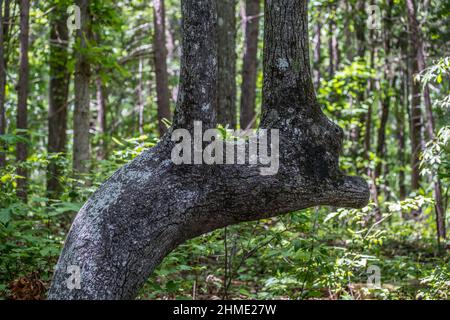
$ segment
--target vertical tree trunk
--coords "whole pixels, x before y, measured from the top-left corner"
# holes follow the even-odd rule
[[[406,69],[404,72],[405,76],[403,76],[401,81],[402,85],[401,89],[401,103],[396,105],[395,109],[396,127],[396,133],[398,144],[398,163],[399,169],[398,178],[399,196],[400,200],[404,200],[406,197],[405,172],[404,168],[405,164],[405,113],[404,111],[407,107],[409,102],[408,100],[409,96],[408,91],[408,82],[407,75],[408,71]]]
[[[144,134],[144,123],[145,125],[144,114],[145,104],[143,80],[143,64],[144,60],[142,56],[139,59],[138,76],[139,80],[137,91],[138,108],[139,118],[138,120],[139,134],[142,135]]]
[[[245,129],[250,126],[254,126],[256,102],[256,94],[257,76],[258,60],[257,56],[258,48],[259,23],[260,5],[260,0],[246,0],[242,18],[244,27],[245,38],[243,63],[242,72],[241,98],[240,105],[240,125],[241,129]]]
[[[356,4],[355,31],[356,35],[357,57],[360,60],[365,60],[366,50],[366,25],[365,4],[365,0],[358,0]],[[364,151],[360,152],[361,139],[362,133],[362,126],[356,125],[352,130],[351,134],[352,140],[352,148],[351,152],[355,162],[357,158],[359,156],[365,157]],[[368,121],[368,118],[371,117],[371,109],[365,114],[361,114],[358,119],[360,124],[364,123],[365,125]],[[360,92],[357,97],[357,102],[359,106],[364,100],[365,96],[365,92]]]
[[[365,36],[366,29],[365,8],[365,4],[366,4],[365,0],[359,0],[357,1],[357,5],[356,12],[357,10],[357,15],[355,23],[356,30],[357,48],[357,56],[361,58],[364,58],[366,50],[366,34]]]
[[[411,0],[406,0],[408,21],[409,49],[410,59],[411,67],[410,65],[411,107],[411,122],[410,126],[411,136],[411,187],[413,191],[418,190],[420,186],[420,155],[422,148],[422,123],[421,100],[420,83],[414,77],[420,72],[417,57],[420,49],[419,44],[419,38],[417,22],[415,16],[414,2]]]
[[[222,0],[217,2],[218,8],[218,66],[219,70],[218,77],[218,87],[217,120],[219,124],[228,125],[231,129],[236,127],[236,66],[236,0]]]
[[[344,1],[344,7],[343,9],[346,13],[345,18],[345,22],[346,26],[344,29],[344,33],[345,41],[344,45],[346,49],[347,50],[344,50],[346,57],[347,61],[351,63],[353,60],[354,55],[353,44],[353,37],[354,33],[352,32],[351,31],[350,26],[351,24],[354,20],[353,12],[354,10],[354,6],[347,1]]]
[[[369,159],[369,154],[371,150],[372,142],[372,117],[374,101],[369,104],[365,120],[365,126],[364,147],[364,151],[363,155],[365,159]],[[375,47],[373,44],[370,51],[370,68],[373,69],[375,64],[375,58],[376,52]],[[375,79],[369,79],[368,90],[371,95],[375,89],[376,91],[376,86]],[[375,42],[375,35],[372,29],[370,32],[370,40],[372,44]],[[369,176],[373,176],[372,175],[369,168]],[[376,175],[373,175],[374,179],[373,184],[375,181]],[[363,94],[360,97],[361,101],[363,98]]]
[[[167,130],[163,120],[164,119],[171,120],[170,101],[170,96],[168,83],[167,62],[166,36],[165,33],[165,7],[164,0],[153,0],[154,22],[154,36],[153,40],[154,50],[154,61],[155,69],[156,87],[158,111],[158,127],[160,136],[163,136]]]
[[[0,136],[6,134],[6,114],[5,110],[6,90],[7,62],[6,46],[4,45],[8,42],[8,38],[9,10],[10,0],[0,0]],[[6,166],[6,147],[3,142],[0,141],[0,168]]]
[[[329,22],[329,77],[331,80],[334,76],[339,66],[340,60],[339,54],[340,56],[337,37],[337,27],[335,19],[336,11],[336,7],[330,5],[330,14],[331,16]]]
[[[319,90],[318,89],[320,85],[321,75],[320,71],[321,57],[321,31],[322,25],[320,20],[321,18],[320,14],[317,18],[318,21],[314,27],[314,55],[313,53],[314,63],[315,67],[313,71],[314,73],[314,81],[316,90]]]
[[[97,155],[97,159],[101,160],[105,159],[107,154],[107,141],[106,137],[107,123],[106,115],[107,109],[107,90],[104,82],[100,75],[97,75],[96,80],[96,88],[97,118],[97,122],[98,132],[101,136],[99,143],[99,147]],[[100,73],[100,71],[97,72]]]
[[[68,35],[66,7],[57,4],[51,13],[50,22],[51,20],[50,41],[50,55],[49,59],[50,69],[49,98],[48,130],[48,152],[50,156],[50,161],[47,170],[47,191],[50,196],[54,197],[58,197],[62,189],[59,179],[63,169],[58,163],[57,159],[52,158],[51,154],[66,153],[67,129],[67,113],[68,95],[70,76],[68,69],[68,47],[69,35]]]
[[[384,75],[385,83],[384,96],[382,100],[381,106],[382,106],[381,112],[380,127],[378,132],[377,145],[376,152],[378,159],[381,159],[386,152],[385,144],[386,136],[386,130],[390,109],[390,104],[391,100],[390,93],[393,83],[391,68],[390,56],[391,48],[391,38],[390,40],[392,24],[391,20],[392,18],[391,11],[392,13],[393,1],[389,0],[387,2],[387,11],[385,20],[384,35],[384,46],[385,64]],[[375,173],[375,178],[378,178],[380,176],[382,169],[382,161],[380,161],[376,164]]]
[[[29,18],[30,0],[20,0],[20,34],[19,38],[20,44],[20,55],[19,59],[20,63],[19,70],[19,76],[17,88],[18,97],[17,116],[17,122],[16,127],[18,131],[18,135],[27,138],[28,136],[25,130],[28,130],[27,109],[29,74],[29,61],[28,57],[29,37]],[[23,165],[27,158],[28,151],[26,142],[17,142],[16,158],[18,167],[17,172],[19,176],[24,177],[17,181],[17,196],[23,200],[27,200],[27,179],[28,173],[26,169]]]
[[[90,25],[89,0],[77,0],[76,4],[80,7],[81,29],[77,31],[77,35],[76,39],[78,48],[76,52],[75,79],[75,100],[74,119],[73,164],[73,168],[75,175],[84,174],[88,172],[88,162],[90,159],[90,139],[89,135],[90,127],[90,79],[91,71],[90,64],[87,52],[88,42],[90,38]]]
[[[413,38],[410,40],[414,40],[414,44],[413,48],[415,52],[414,56],[417,61],[417,72],[419,73],[425,70],[426,66],[424,45],[422,31],[417,20],[414,1],[412,0],[407,0],[408,22],[410,27],[409,31]],[[437,229],[437,238],[440,245],[441,240],[446,240],[446,221],[442,195],[440,178],[436,172],[434,172],[433,181],[435,204],[436,221]],[[426,114],[427,123],[426,127],[429,140],[435,139],[434,124],[434,120],[430,95],[428,84],[424,86],[423,94]],[[420,96],[418,100],[420,101]]]

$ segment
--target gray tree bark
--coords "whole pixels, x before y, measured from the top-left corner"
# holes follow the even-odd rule
[[[236,128],[236,94],[237,90],[236,85],[236,0],[223,0],[217,2],[218,8],[218,70],[218,87],[217,120],[219,124],[227,125],[231,128]]]
[[[74,131],[73,152],[73,170],[76,175],[82,174],[88,172],[88,162],[90,159],[90,139],[89,135],[90,127],[90,81],[91,69],[87,51],[88,41],[91,37],[90,25],[89,0],[77,0],[76,3],[80,8],[81,27],[77,32],[77,40],[79,48],[76,53],[75,78],[74,80],[75,94],[75,102],[73,126]]]
[[[156,87],[158,111],[158,123],[159,133],[161,137],[168,131],[163,121],[163,119],[171,120],[170,103],[170,98],[168,81],[167,64],[166,33],[165,35],[165,9],[164,0],[153,0],[154,12],[154,37],[153,41],[154,49],[154,59],[155,69]]]
[[[50,47],[50,55],[49,59],[50,69],[49,98],[48,131],[48,150],[49,154],[62,153],[66,152],[67,132],[67,113],[68,95],[70,76],[67,66],[68,62],[68,45],[69,37],[67,25],[67,20],[68,16],[66,13],[67,8],[57,4],[51,14]],[[50,196],[57,197],[63,189],[59,181],[63,168],[55,161],[51,159],[48,166],[47,187],[47,191]]]
[[[255,118],[256,90],[257,81],[258,59],[257,54],[258,50],[259,28],[260,0],[246,0],[243,13],[245,40],[242,73],[241,98],[240,105],[240,125],[241,129],[245,129],[249,126],[254,127],[253,123]]]
[[[361,178],[344,176],[339,169],[338,158],[342,142],[342,130],[324,116],[315,98],[310,69],[307,18],[307,0],[272,0],[266,2],[266,43],[264,63],[265,74],[262,128],[280,129],[280,169],[275,176],[261,176],[258,165],[175,165],[169,156],[174,145],[167,134],[157,146],[143,153],[108,179],[82,208],[74,221],[58,263],[49,293],[49,299],[132,299],[149,275],[168,253],[186,240],[228,225],[270,217],[318,205],[361,207],[367,204],[369,196],[367,184]],[[218,67],[217,60],[217,0],[182,0],[183,26],[183,49],[179,97],[172,129],[182,128],[192,131],[194,120],[203,122],[203,128],[215,128],[216,115]],[[68,290],[66,283],[68,266],[78,266],[81,271],[81,289]]]

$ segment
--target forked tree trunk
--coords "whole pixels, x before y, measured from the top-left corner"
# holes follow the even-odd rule
[[[19,76],[17,88],[18,97],[17,106],[17,118],[16,127],[18,131],[17,136],[27,137],[28,123],[27,107],[29,75],[29,61],[28,57],[29,37],[29,18],[30,0],[20,0],[20,57]],[[28,151],[26,142],[18,141],[16,148],[16,158],[18,166],[17,174],[23,178],[17,179],[17,196],[23,200],[27,200],[27,185],[28,173],[26,169],[23,165],[27,159]]]
[[[66,153],[66,149],[67,135],[66,136],[67,126],[67,111],[69,83],[70,75],[68,69],[68,45],[69,37],[67,25],[67,21],[66,6],[56,5],[54,10],[51,14],[50,49],[50,55],[49,59],[50,69],[49,98],[48,131],[48,154]],[[59,181],[63,168],[57,159],[51,158],[48,166],[47,187],[47,191],[50,196],[57,198],[62,191],[62,187]]]
[[[159,133],[161,137],[168,131],[163,121],[164,119],[171,120],[169,86],[168,82],[167,63],[166,34],[165,36],[165,9],[164,0],[153,0],[154,20],[154,37],[153,41],[154,49],[154,59],[156,84],[158,125]]]
[[[310,69],[307,18],[307,0],[271,0],[266,3],[266,28],[264,60],[265,77],[262,128],[280,129],[280,167],[277,174],[270,176],[260,176],[260,165],[175,165],[171,160],[171,151],[174,145],[167,135],[157,146],[143,153],[136,159],[115,173],[92,197],[79,212],[70,231],[56,269],[49,294],[50,299],[120,299],[133,298],[149,275],[168,253],[186,240],[228,225],[270,217],[318,205],[357,207],[366,205],[369,195],[367,184],[360,178],[343,176],[337,164],[342,141],[342,130],[324,116],[315,98]],[[172,130],[184,128],[192,133],[194,120],[202,121],[204,128],[214,128],[216,123],[215,106],[217,99],[216,82],[218,78],[216,29],[217,25],[217,0],[182,0],[183,26],[183,50],[179,98]],[[69,266],[79,266],[81,273],[80,289],[69,290],[67,286]]]
[[[249,126],[254,127],[253,123],[255,119],[255,112],[257,79],[258,61],[257,53],[258,51],[258,45],[260,4],[261,0],[245,0],[245,5],[242,16],[244,28],[245,37],[242,73],[241,98],[240,105],[240,125],[241,129],[245,129]]]
[[[74,86],[75,88],[75,104],[73,120],[74,131],[73,152],[73,170],[76,175],[83,174],[88,172],[88,162],[90,159],[90,139],[89,135],[90,127],[90,74],[91,74],[89,58],[87,53],[88,41],[90,38],[90,25],[89,0],[77,0],[76,3],[80,8],[81,27],[77,32],[77,40],[79,47],[76,53],[76,60]]]

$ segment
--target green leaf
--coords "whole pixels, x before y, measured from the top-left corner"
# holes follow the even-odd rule
[[[5,225],[11,220],[11,210],[9,208],[5,208],[0,210],[0,222]]]

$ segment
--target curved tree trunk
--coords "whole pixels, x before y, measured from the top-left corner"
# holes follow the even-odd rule
[[[343,176],[338,167],[338,156],[342,141],[342,130],[325,117],[316,101],[309,67],[306,0],[274,0],[266,2],[266,46],[264,54],[265,77],[262,128],[280,129],[280,166],[277,174],[270,176],[260,175],[260,165],[174,165],[170,156],[174,144],[167,135],[156,147],[143,153],[108,179],[78,213],[70,231],[56,269],[49,294],[50,299],[125,299],[134,297],[146,279],[163,258],[178,245],[189,239],[228,225],[270,217],[317,205],[360,207],[367,203],[369,195],[367,184],[360,178]],[[179,96],[173,129],[183,128],[193,132],[193,121],[202,121],[204,128],[214,128],[216,122],[215,105],[217,101],[216,82],[218,78],[216,26],[217,16],[217,0],[183,0],[183,52]],[[71,265],[80,268],[80,289],[69,290],[67,282]]]

